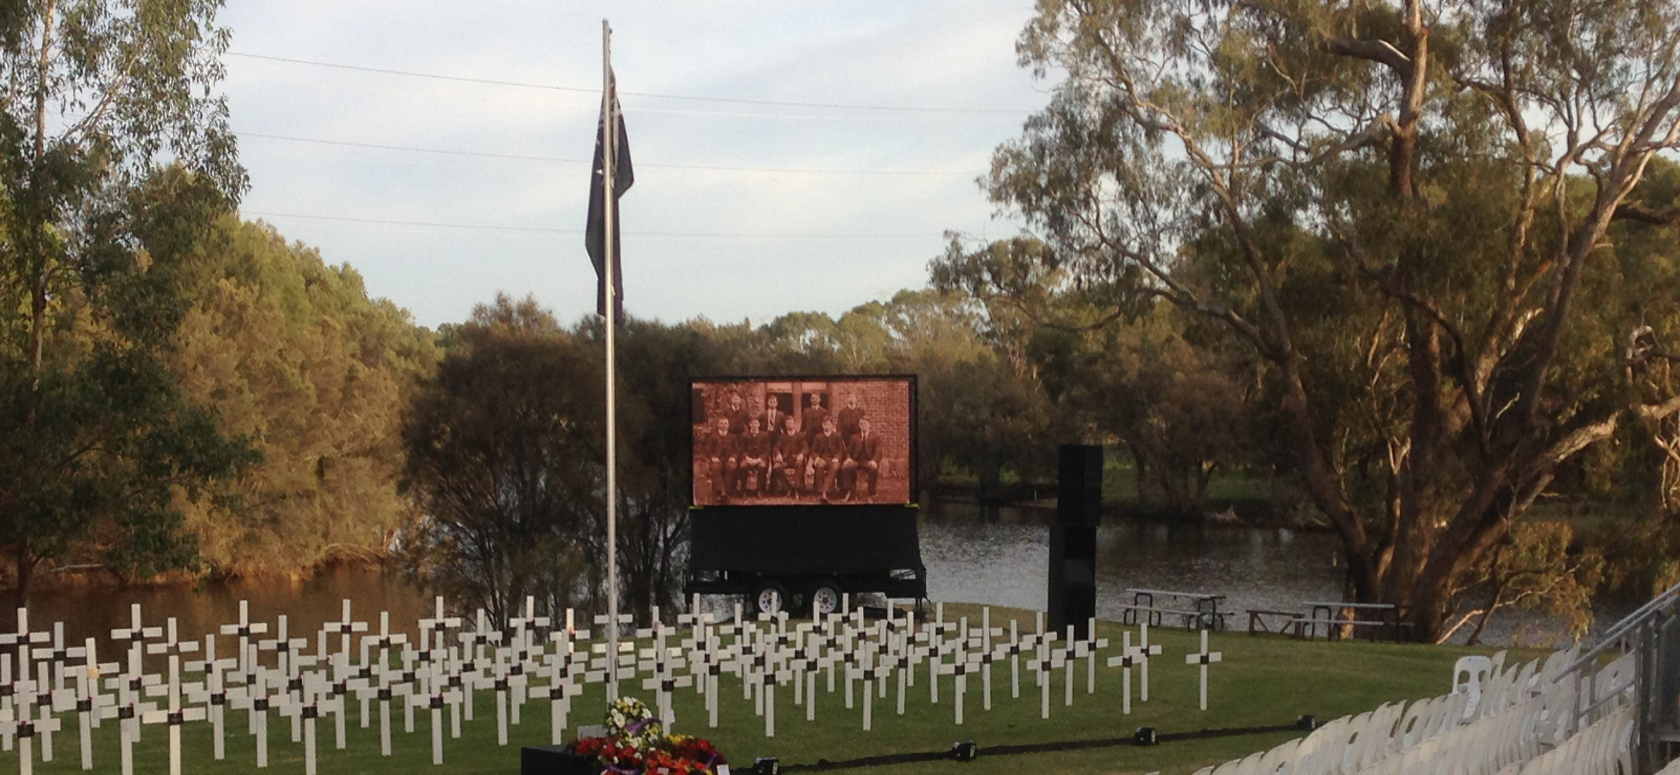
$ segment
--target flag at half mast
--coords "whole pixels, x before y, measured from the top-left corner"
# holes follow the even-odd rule
[[[634,178],[627,137],[616,93],[616,79],[609,73],[609,92],[604,101],[595,144],[586,231],[586,249],[594,266],[598,280],[598,314],[606,316],[608,303],[605,253],[607,206],[612,207],[612,272],[611,285],[614,291],[616,320],[623,321],[623,289],[618,199],[632,186]],[[606,145],[609,117],[616,128],[616,140],[613,144],[613,181],[614,195],[609,198],[605,192]]]

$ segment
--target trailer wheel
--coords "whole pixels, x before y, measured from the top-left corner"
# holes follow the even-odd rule
[[[840,610],[843,600],[842,594],[839,588],[832,582],[820,582],[813,589],[809,596],[812,609],[816,614],[825,617]]]
[[[790,597],[786,586],[779,581],[770,579],[762,582],[757,586],[750,601],[753,608],[759,613],[773,615],[786,609],[790,601]]]

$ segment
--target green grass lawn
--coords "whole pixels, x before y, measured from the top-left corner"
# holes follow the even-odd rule
[[[757,756],[777,756],[784,765],[846,760],[875,755],[943,750],[965,738],[983,746],[1128,737],[1138,726],[1151,726],[1164,733],[1293,723],[1299,714],[1315,714],[1321,721],[1374,708],[1385,701],[1418,699],[1446,693],[1455,658],[1488,650],[1418,645],[1308,642],[1239,633],[1213,634],[1210,648],[1223,653],[1224,662],[1210,666],[1210,710],[1197,710],[1198,669],[1184,664],[1184,654],[1197,649],[1195,634],[1159,628],[1150,635],[1165,648],[1151,665],[1151,700],[1134,704],[1131,716],[1120,714],[1120,670],[1098,664],[1097,693],[1086,693],[1084,660],[1077,668],[1074,706],[1063,706],[1063,670],[1055,673],[1050,720],[1041,719],[1039,693],[1024,667],[1020,699],[1010,699],[1008,663],[994,669],[993,710],[983,711],[979,679],[970,677],[964,726],[953,725],[954,678],[942,678],[939,705],[929,705],[925,664],[908,696],[905,716],[896,715],[896,678],[889,680],[888,698],[874,700],[874,731],[861,731],[862,705],[846,710],[840,685],[829,695],[820,677],[815,722],[806,722],[804,708],[793,705],[791,685],[777,688],[777,736],[769,739],[736,680],[722,678],[719,727],[707,730],[703,705],[692,689],[678,690],[676,731],[707,736],[743,772]],[[403,734],[401,712],[393,712],[393,757],[380,757],[376,704],[371,729],[359,728],[359,702],[347,716],[348,749],[335,751],[331,717],[317,723],[319,773],[516,773],[522,745],[549,743],[549,702],[529,701],[505,748],[497,746],[494,694],[478,692],[475,721],[463,724],[462,739],[445,739],[445,765],[431,765],[430,712],[417,712],[415,733]],[[1127,746],[1011,756],[983,756],[974,762],[931,762],[869,768],[871,773],[1127,772],[1181,773],[1274,746],[1294,734],[1272,734],[1165,743],[1152,749]],[[226,760],[212,761],[209,725],[197,722],[184,727],[184,773],[243,773],[255,769],[255,739],[247,734],[245,712],[229,712]],[[290,721],[270,713],[270,772],[303,773],[302,745],[290,742]],[[55,761],[35,768],[40,773],[80,772],[76,716],[59,715],[67,730],[54,736]],[[136,750],[136,773],[167,773],[167,732],[159,727],[147,727]],[[108,721],[95,734],[95,771],[118,772],[120,759],[115,723]],[[599,724],[604,707],[601,686],[575,702],[567,733],[574,735],[578,724]],[[1017,615],[1025,632],[1033,628],[1031,612],[993,608],[994,627]],[[967,615],[977,626],[979,607],[946,604],[947,620]],[[1116,654],[1123,628],[1104,622],[1100,630]],[[17,771],[16,748],[0,755],[0,771]],[[652,691],[626,690],[630,694],[653,704]]]

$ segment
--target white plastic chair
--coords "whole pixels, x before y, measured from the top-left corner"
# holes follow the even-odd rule
[[[1266,752],[1256,752],[1242,759],[1234,770],[1232,775],[1257,775],[1258,771],[1258,766],[1265,753]]]
[[[1485,656],[1470,655],[1459,658],[1455,664],[1450,693],[1454,695],[1463,694],[1468,695],[1462,718],[1467,719],[1473,717],[1482,698],[1484,686],[1490,681],[1494,667],[1493,661]]]
[[[1256,769],[1258,775],[1295,775],[1295,754],[1301,743],[1301,739],[1294,739],[1285,742],[1269,750],[1261,759]]]
[[[1340,753],[1332,761],[1339,767],[1335,771],[1346,775],[1350,775],[1359,769],[1359,755],[1370,732],[1370,723],[1373,716],[1373,712],[1363,712],[1352,718],[1337,740],[1336,746]]]

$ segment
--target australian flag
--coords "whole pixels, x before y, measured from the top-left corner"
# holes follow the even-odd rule
[[[598,126],[593,162],[586,234],[586,248],[598,276],[598,314],[606,316],[608,304],[605,253],[606,207],[612,206],[613,275],[611,282],[615,298],[615,323],[623,320],[623,293],[620,230],[618,214],[618,199],[632,186],[634,178],[626,132],[616,96],[616,80],[609,72],[609,91]],[[605,145],[609,106],[616,123],[616,140],[614,152],[613,181],[614,195],[609,198],[605,190]]]

